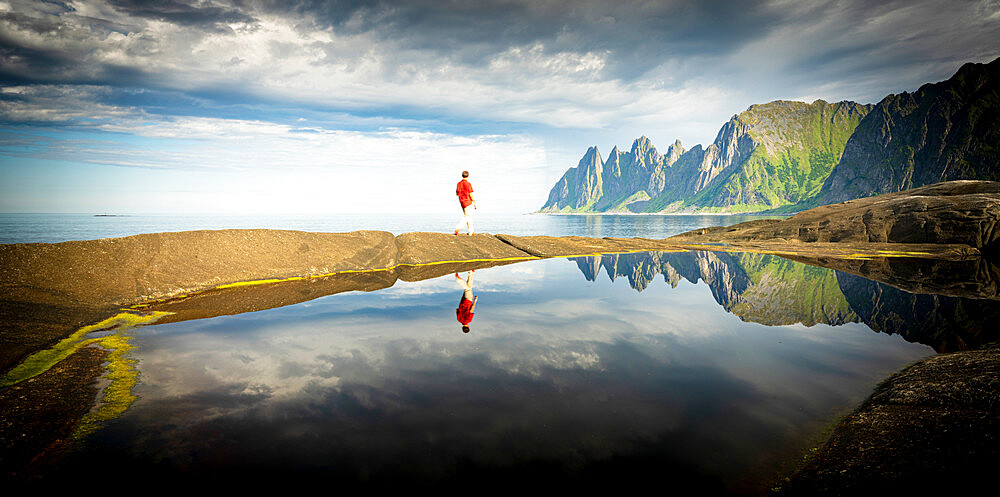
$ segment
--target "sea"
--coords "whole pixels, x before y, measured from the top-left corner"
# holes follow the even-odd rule
[[[9,214],[0,214],[0,243],[49,243],[125,236],[146,233],[204,230],[263,228],[319,232],[347,232],[359,230],[380,230],[399,234],[409,232],[452,232],[460,216],[447,214],[348,214],[326,215],[190,215],[159,214],[131,215],[73,214]],[[554,215],[532,214],[477,214],[473,217],[476,232],[521,236],[534,235],[565,236],[663,238],[706,226],[725,226],[753,219],[780,218],[784,216],[738,215]]]

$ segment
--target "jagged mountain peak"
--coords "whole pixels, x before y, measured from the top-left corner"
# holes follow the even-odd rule
[[[632,153],[636,153],[638,151],[642,151],[643,153],[650,148],[652,148],[649,138],[644,135],[635,139],[632,145],[631,149]]]
[[[828,103],[820,99],[810,103],[787,100],[752,105],[746,111],[734,115],[721,127],[715,140],[706,147],[697,144],[687,151],[678,139],[660,155],[647,135],[633,140],[630,151],[623,151],[615,144],[597,173],[594,167],[588,168],[587,182],[579,171],[573,178],[578,185],[573,202],[549,202],[542,209],[583,212],[696,212],[700,210],[731,211],[732,206],[739,206],[742,212],[790,204],[817,192],[842,150],[844,142],[870,107],[852,102]],[[588,150],[586,163],[595,163],[596,146]],[[555,189],[567,195],[573,189],[560,182]]]
[[[586,162],[592,162],[596,160],[600,161],[601,157],[597,146],[590,146],[587,150],[583,157],[582,157],[580,161],[580,165]]]
[[[663,165],[667,167],[671,166],[677,162],[677,160],[686,152],[678,138],[672,145],[668,146],[665,153],[662,158]]]

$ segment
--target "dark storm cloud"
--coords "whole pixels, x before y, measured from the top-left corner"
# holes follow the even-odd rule
[[[853,99],[873,103],[888,94],[949,77],[964,62],[986,62],[1000,54],[1000,6],[996,0],[850,1],[732,0],[681,1],[409,0],[241,0],[197,1],[89,0],[71,4],[7,0],[0,12],[0,84],[88,84],[167,91],[250,105],[261,102],[363,113],[387,113],[408,118],[458,121],[543,123],[560,127],[582,122],[606,124],[635,118],[628,133],[646,133],[649,123],[688,120],[714,102],[727,116],[751,104],[782,98]]]
[[[758,0],[659,1],[649,2],[490,0],[476,2],[421,0],[266,1],[256,5],[264,11],[278,15],[293,15],[314,21],[316,29],[329,29],[339,33],[365,33],[427,54],[427,59],[479,68],[509,49],[540,44],[546,54],[569,52],[608,55],[600,78],[637,82],[665,63],[682,71],[672,83],[680,85],[689,78],[770,77],[769,87],[816,86],[842,79],[873,79],[879,85],[898,72],[892,68],[915,70],[937,63],[941,69],[931,71],[935,78],[947,77],[962,61],[984,61],[997,55],[1000,24],[996,0],[927,0],[778,2]],[[746,67],[733,69],[717,62],[738,53],[752,74],[755,59],[768,67],[780,60],[786,72],[742,75]],[[779,33],[785,45],[772,52],[740,53],[746,46]],[[794,89],[786,97],[806,89]],[[776,78],[788,78],[786,85]]]
[[[355,32],[377,31],[385,38],[403,38],[421,43],[422,47],[446,50],[465,44],[505,46],[551,40],[566,44],[565,48],[590,49],[631,47],[646,40],[686,42],[713,51],[756,36],[770,25],[780,23],[781,14],[766,8],[765,1],[713,0],[697,2],[674,1],[670,2],[571,2],[491,0],[476,2],[419,0],[365,0],[343,1],[302,0],[287,2],[265,2],[264,7],[271,12],[292,12],[313,17],[320,26]],[[569,41],[560,41],[557,37],[570,35]]]
[[[226,8],[213,5],[207,5],[203,2],[198,0],[161,0],[153,3],[147,0],[108,0],[115,9],[135,17],[151,19],[182,25],[207,26],[214,26],[220,23],[249,23],[255,20],[253,16],[243,11],[238,7]]]
[[[997,49],[988,36],[978,36],[979,48],[957,39],[955,48],[928,55],[925,49],[896,54],[867,67],[857,59],[877,53],[881,48],[919,33],[928,39],[971,27],[990,35],[997,34],[996,2],[967,0],[955,2],[868,1],[771,2],[763,0],[649,1],[606,2],[602,1],[487,0],[475,2],[451,0],[240,0],[225,4],[188,0],[149,2],[141,0],[108,0],[107,8],[129,17],[118,19],[100,19],[81,16],[32,16],[10,12],[2,13],[3,20],[23,30],[72,39],[75,30],[134,33],[143,27],[127,24],[144,18],[192,28],[190,36],[228,30],[228,23],[255,23],[263,14],[289,19],[302,31],[329,30],[340,35],[364,34],[407,50],[406,58],[418,51],[426,64],[445,63],[482,68],[507,50],[539,44],[544,54],[591,53],[607,56],[599,78],[634,81],[664,63],[685,67],[677,82],[693,76],[724,77],[725,70],[698,65],[739,52],[743,47],[782,30],[787,31],[788,42],[811,54],[789,63],[789,67],[804,72],[845,65],[863,72],[876,72],[887,63],[892,67],[926,63],[927,58],[948,60]],[[0,31],[0,53],[4,58],[2,73],[6,81],[67,81],[77,77],[89,82],[105,79],[112,83],[114,75],[102,75],[101,67],[78,67],[87,46],[28,47]],[[878,36],[851,38],[848,33],[892,12],[906,12],[906,19],[886,25]],[[960,14],[981,11],[982,26],[961,26],[969,17]],[[47,13],[73,14],[72,8],[54,2]],[[811,27],[825,23],[832,25],[825,33],[810,32]],[[343,60],[343,53],[332,53],[332,60]],[[750,54],[764,59],[770,54]]]
[[[727,53],[746,42],[767,34],[773,27],[781,25],[783,14],[760,0],[711,0],[698,2],[676,1],[654,2],[630,1],[613,3],[586,1],[572,2],[491,0],[479,2],[416,0],[365,0],[343,1],[302,0],[297,2],[265,2],[264,7],[272,13],[292,13],[314,19],[318,27],[353,33],[370,32],[385,40],[396,40],[406,47],[430,52],[469,65],[485,64],[492,57],[514,47],[543,43],[548,53],[569,51],[580,52],[611,53],[612,73],[606,76],[632,78],[661,63],[663,59]]]
[[[771,55],[784,61],[779,81],[770,84],[806,92],[811,88],[836,85],[838,90],[826,98],[851,98],[859,101],[876,102],[889,93],[912,90],[924,83],[947,79],[965,62],[988,62],[1000,55],[1000,4],[997,0],[914,1],[909,0],[889,0],[878,2],[850,1],[828,1],[801,5],[788,17],[782,35],[788,46]]]
[[[126,33],[136,28],[122,25],[108,20],[73,16],[70,21],[66,17],[50,15],[32,15],[15,12],[0,12],[0,23],[12,29],[0,29],[0,84],[48,83],[59,82],[86,84],[114,81],[127,84],[140,82],[144,79],[133,69],[112,64],[93,65],[84,61],[91,48],[86,41],[88,33]],[[15,36],[15,32],[26,33],[29,38],[41,39],[50,38],[61,43],[40,44],[33,40],[26,40],[24,36]],[[71,13],[71,9],[57,3],[61,14]]]
[[[143,86],[149,84],[149,74],[139,69],[122,65],[112,64],[93,65],[84,63],[76,51],[68,50],[39,49],[0,42],[0,85],[65,83],[78,84],[110,84],[114,86]]]

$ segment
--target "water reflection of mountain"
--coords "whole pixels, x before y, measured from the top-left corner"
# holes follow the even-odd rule
[[[838,325],[851,322],[863,322],[875,331],[902,335],[906,340],[928,344],[940,352],[977,348],[1000,339],[1000,334],[987,324],[1000,317],[1000,302],[989,298],[973,298],[909,292],[853,274],[796,262],[775,255],[763,254],[694,251],[690,252],[650,252],[573,258],[587,279],[594,282],[602,269],[612,281],[625,276],[632,288],[642,292],[659,274],[674,288],[682,278],[694,283],[704,281],[721,307],[744,320],[769,325],[803,324],[809,326],[819,323]],[[925,264],[946,264],[930,261]]]

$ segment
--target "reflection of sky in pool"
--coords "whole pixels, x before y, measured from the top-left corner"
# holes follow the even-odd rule
[[[863,399],[880,379],[934,350],[870,330],[863,324],[766,326],[744,321],[720,307],[706,283],[679,282],[675,289],[659,278],[637,293],[624,279],[587,281],[575,262],[556,258],[476,271],[473,286],[478,299],[469,334],[463,334],[455,312],[463,293],[454,275],[412,283],[400,281],[387,290],[339,294],[273,310],[141,328],[134,341],[142,379],[134,392],[141,397],[123,416],[94,435],[75,465],[114,464],[156,472],[180,470],[190,475],[243,474],[257,469],[349,481],[442,481],[513,482],[528,475],[558,483],[568,475],[575,482],[627,479],[634,482],[663,479],[736,488],[753,474],[761,481],[773,476],[777,462],[795,457],[820,430]]]

